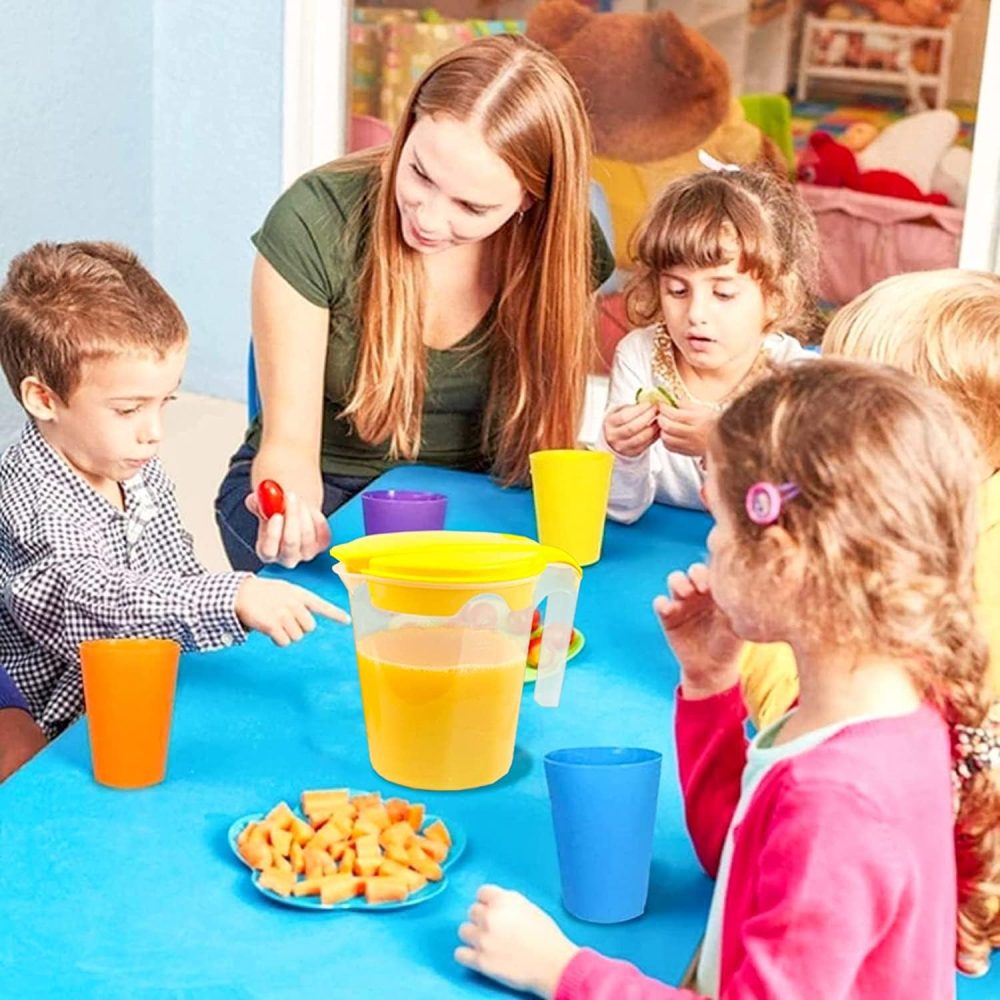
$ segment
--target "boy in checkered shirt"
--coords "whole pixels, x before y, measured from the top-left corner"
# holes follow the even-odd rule
[[[78,650],[82,640],[105,637],[150,636],[175,638],[185,650],[209,650],[244,641],[247,630],[259,630],[283,647],[314,628],[313,612],[346,623],[344,611],[291,583],[236,572],[208,573],[196,560],[189,535],[181,524],[171,483],[156,456],[162,432],[162,410],[178,390],[188,347],[188,329],[176,304],[129,250],[111,243],[39,243],[13,260],[0,293],[0,363],[28,418],[20,439],[0,457],[0,660],[18,686],[45,734],[51,739],[82,714],[84,708]]]

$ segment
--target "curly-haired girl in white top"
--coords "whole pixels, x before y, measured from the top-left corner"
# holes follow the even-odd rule
[[[635,275],[625,294],[630,321],[640,324],[617,345],[612,371],[608,409],[597,446],[614,454],[615,461],[608,513],[615,520],[630,523],[638,519],[654,501],[702,510],[700,465],[709,432],[726,404],[766,373],[772,365],[801,356],[805,350],[794,335],[807,330],[814,316],[813,290],[818,264],[817,233],[811,212],[792,185],[768,172],[726,168],[689,175],[669,185],[646,215],[634,237]]]

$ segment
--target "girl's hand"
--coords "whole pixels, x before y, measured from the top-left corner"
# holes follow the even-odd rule
[[[277,562],[287,568],[309,561],[329,547],[331,536],[327,521],[322,512],[323,485],[318,463],[299,462],[287,454],[279,464],[262,446],[253,463],[251,478],[254,491],[245,498],[245,505],[259,520],[256,550],[258,558],[265,563]],[[264,479],[273,479],[283,488],[285,495],[285,512],[266,519],[260,510],[256,489]]]
[[[465,944],[454,951],[455,958],[459,963],[513,988],[532,992],[544,998],[553,998],[562,972],[579,949],[565,937],[550,917],[520,894],[491,884],[480,887],[475,903],[469,909],[468,922],[461,925],[458,935]]]
[[[660,439],[668,450],[675,453],[695,457],[700,457],[706,454],[708,437],[718,418],[718,412],[710,407],[700,404],[686,402],[674,407],[661,407],[657,419],[657,425]]]
[[[692,699],[705,698],[728,689],[739,681],[738,657],[744,641],[734,633],[728,618],[716,603],[711,592],[708,566],[696,562],[685,572],[676,570],[667,577],[668,596],[658,596],[652,604],[665,636],[681,667],[681,684],[684,697]]]
[[[605,417],[603,426],[605,439],[614,452],[624,457],[636,457],[642,454],[655,442],[660,432],[656,421],[657,407],[647,403],[622,406],[608,412]]]
[[[341,609],[303,588],[285,581],[249,576],[241,582],[237,591],[235,607],[236,615],[246,629],[259,631],[270,637],[276,645],[283,647],[301,639],[316,627],[313,613],[344,624],[350,623],[350,617]]]

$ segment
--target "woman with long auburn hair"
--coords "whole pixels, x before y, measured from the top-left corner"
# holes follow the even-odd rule
[[[302,176],[282,195],[253,239],[258,252],[253,275],[253,334],[261,407],[220,488],[215,508],[227,554],[236,568],[255,569],[268,560],[290,566],[313,557],[330,544],[326,516],[387,468],[408,461],[490,472],[505,485],[525,481],[531,450],[574,446],[592,349],[593,291],[613,270],[612,256],[588,211],[590,134],[581,96],[557,59],[523,36],[501,35],[477,40],[440,58],[416,85],[390,145],[341,159]],[[286,493],[285,516],[261,517],[253,490],[265,478],[279,481]]]

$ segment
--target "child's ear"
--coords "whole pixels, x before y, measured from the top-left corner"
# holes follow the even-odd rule
[[[47,422],[55,419],[57,396],[36,376],[30,375],[21,380],[20,387],[20,396],[22,405],[29,415],[37,420]]]
[[[770,570],[781,585],[794,588],[804,579],[805,563],[801,547],[781,525],[772,525],[765,528],[762,536],[761,543],[768,560]]]

